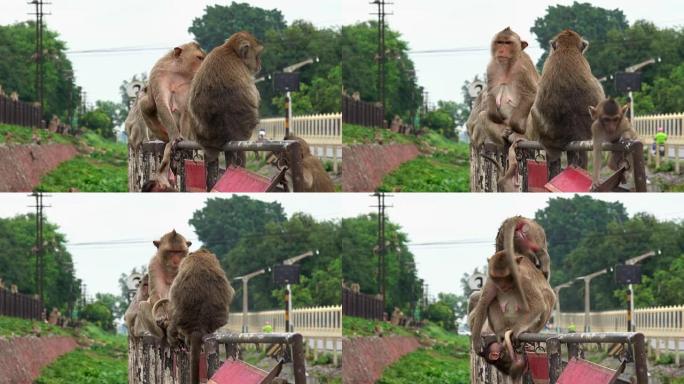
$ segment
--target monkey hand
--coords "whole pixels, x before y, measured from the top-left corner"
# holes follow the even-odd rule
[[[168,299],[162,299],[155,303],[152,311],[155,322],[159,327],[163,329],[167,329],[170,319],[169,307],[170,303]]]

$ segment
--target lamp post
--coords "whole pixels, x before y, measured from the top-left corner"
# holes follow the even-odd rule
[[[285,324],[286,332],[291,332],[292,330],[290,326],[290,315],[292,312],[291,286],[289,282],[286,286],[286,293],[285,297],[286,301],[286,305]],[[292,257],[283,261],[283,265],[292,265],[308,257],[319,254],[318,250],[314,251],[309,251],[300,255]]]
[[[248,332],[247,318],[248,308],[248,283],[250,279],[266,272],[265,268],[239,277],[234,278],[234,280],[241,280],[243,285],[243,307],[242,330],[243,334]]]
[[[630,283],[628,287],[629,303],[627,320],[628,318],[628,331],[632,332],[636,330],[636,323],[633,315],[634,313],[634,297],[633,284]],[[662,254],[661,250],[656,251],[651,251],[642,255],[626,260],[625,263],[627,265],[635,265],[643,260],[648,258],[654,256]]]
[[[603,270],[584,276],[576,278],[575,280],[583,280],[585,284],[585,317],[584,332],[590,332],[591,328],[590,321],[590,283],[592,279],[608,272],[608,269],[603,269]]]
[[[574,282],[575,281],[571,281],[557,286],[553,288],[556,295],[556,314],[555,318],[556,330],[557,333],[560,333],[560,294],[559,294],[561,289],[570,287]]]

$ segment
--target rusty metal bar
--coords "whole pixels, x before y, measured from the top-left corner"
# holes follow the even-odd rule
[[[560,340],[556,337],[551,337],[546,340],[546,347],[547,353],[549,360],[549,379],[550,384],[555,384],[560,376],[562,369],[561,347]]]
[[[293,370],[295,384],[306,384],[306,375],[305,356],[303,342],[303,338],[301,334],[294,334],[292,337]]]
[[[210,335],[210,337],[206,338],[204,342],[204,348],[206,353],[207,359],[207,375],[210,379],[218,369],[220,365],[219,352],[219,343],[213,335]]]
[[[635,187],[636,192],[647,192],[646,181],[645,164],[643,152],[643,143],[639,141],[634,141],[636,142],[632,142],[632,152],[633,160],[632,165],[634,169],[633,172]]]
[[[561,343],[636,343],[635,337],[641,333],[627,332],[609,332],[603,333],[590,332],[586,333],[567,333],[563,334],[547,333],[523,333],[517,339],[524,342],[544,342],[550,337],[557,337]]]
[[[638,384],[647,384],[648,382],[647,354],[645,343],[645,336],[641,333],[636,333],[633,338],[634,342],[634,346],[635,372]]]

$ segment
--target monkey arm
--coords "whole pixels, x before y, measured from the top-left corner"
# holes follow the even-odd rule
[[[499,124],[503,124],[505,119],[501,113],[497,105],[496,99],[496,95],[492,92],[488,91],[487,98],[487,115],[488,119],[495,123]]]
[[[481,350],[482,346],[481,334],[487,315],[488,308],[496,296],[496,287],[492,282],[488,280],[483,287],[478,301],[469,318],[469,325],[471,328],[471,335],[473,350],[478,354]]]
[[[138,101],[140,105],[140,111],[144,121],[147,126],[153,133],[156,137],[163,141],[168,142],[169,138],[168,132],[160,122],[157,115],[157,107],[154,100],[150,94],[147,94]]]

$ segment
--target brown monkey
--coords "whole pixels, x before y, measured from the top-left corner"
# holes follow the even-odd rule
[[[538,332],[544,327],[551,315],[555,301],[555,296],[554,292],[540,270],[535,267],[528,257],[518,254],[509,254],[505,251],[499,251],[489,259],[489,277],[485,283],[475,306],[469,316],[469,322],[472,333],[473,350],[477,353],[485,356],[492,352],[490,345],[486,351],[481,350],[481,335],[486,319],[499,340],[504,340],[506,346],[509,350],[510,366],[506,368],[506,360],[502,360],[501,364],[496,366],[503,372],[517,379],[522,373],[525,364],[520,357],[516,356],[512,348],[511,337],[517,338],[522,332]],[[514,240],[508,236],[508,240],[511,244]]]
[[[206,55],[197,42],[190,42],[174,48],[156,62],[151,70],[146,93],[138,98],[139,107],[145,123],[155,136],[166,143],[175,143],[182,139],[179,123],[187,110],[187,97],[191,82],[203,61]]]
[[[169,295],[171,319],[168,329],[168,339],[170,343],[176,343],[179,334],[183,336],[186,343],[191,348],[191,383],[195,384],[199,383],[199,359],[203,336],[213,332],[228,322],[229,306],[232,301],[234,292],[216,256],[203,248],[190,254],[181,262],[177,277],[173,282]]]
[[[619,140],[636,140],[638,136],[637,132],[633,129],[629,120],[623,117],[629,108],[628,104],[622,107],[612,98],[608,98],[600,103],[595,107],[589,105],[589,110],[593,123],[591,127],[593,142],[593,175],[592,179],[594,186],[600,185],[600,172],[602,161],[602,157],[601,146],[603,142],[615,142]],[[621,162],[628,159],[620,152],[614,152],[610,154],[609,167],[613,170],[617,170]]]
[[[497,168],[497,173],[499,176],[497,182],[497,192],[520,192],[519,173],[519,164],[517,159],[516,148],[515,144],[509,147],[508,162],[508,170],[504,171],[503,166],[495,159],[487,155],[483,155],[484,158],[492,162]]]
[[[492,57],[487,69],[486,115],[488,120],[484,126],[488,135],[492,141],[502,146],[505,139],[512,131],[525,135],[528,116],[535,99],[539,77],[536,69],[528,54],[523,50],[528,46],[527,42],[521,40],[518,34],[514,32],[508,27],[495,35],[491,43],[491,53]]]
[[[477,149],[483,144],[485,139],[484,120],[486,120],[486,116],[481,114],[482,111],[486,109],[487,94],[485,89],[477,96],[466,124],[469,135],[472,148]]]
[[[496,239],[496,251],[504,250],[508,252],[514,251],[515,253],[527,256],[533,263],[536,267],[540,269],[546,278],[550,280],[550,258],[544,229],[534,220],[520,216],[515,216],[504,221],[500,227]],[[512,247],[506,248],[511,244],[506,242],[507,235],[513,238]]]
[[[130,148],[137,149],[142,145],[142,143],[156,137],[148,128],[146,124],[140,108],[140,100],[146,97],[147,91],[147,86],[144,86],[138,93],[137,99],[132,106],[125,121],[125,129],[128,139],[128,144]]]
[[[188,248],[193,244],[174,230],[162,236],[160,240],[152,241],[157,249],[155,256],[151,259],[148,267],[149,281],[149,299],[139,304],[139,314],[145,328],[151,333],[159,337],[163,337],[163,331],[159,328],[158,323],[164,323],[168,320],[163,316],[154,316],[153,308],[157,302],[163,299],[168,299],[169,291],[171,284],[178,273],[180,262],[188,255]]]
[[[172,146],[168,143],[165,147],[163,156],[156,175],[153,175],[151,179],[144,183],[141,189],[141,192],[176,192],[175,185],[176,187],[176,181],[175,176],[171,170],[171,165],[172,157],[171,159]]]
[[[149,275],[146,273],[142,278],[137,288],[136,294],[125,313],[124,318],[130,335],[134,337],[140,337],[144,329],[141,321],[138,317],[139,309],[139,303],[149,300]]]
[[[531,121],[542,145],[546,152],[550,178],[554,176],[559,168],[560,153],[570,141],[587,140],[591,138],[591,117],[586,107],[596,105],[605,98],[602,86],[592,74],[590,66],[584,55],[589,43],[573,30],[566,29],[552,40],[550,53],[544,65],[535,102],[531,112]],[[568,163],[587,169],[587,152],[574,153],[568,152]]]
[[[207,56],[192,82],[188,98],[188,106],[190,113],[190,125],[198,143],[203,147],[205,154],[205,161],[209,163],[216,161],[223,145],[232,140],[248,140],[259,121],[258,111],[260,98],[253,76],[261,70],[260,55],[264,47],[249,33],[244,31],[233,34],[224,44],[213,49]],[[245,155],[241,153],[238,157],[244,167]],[[227,158],[228,165],[233,162]]]
[[[302,159],[302,164],[304,184],[304,192],[334,192],[335,188],[332,180],[325,170],[319,159],[311,154],[310,149],[306,141],[301,138],[291,134],[285,137],[285,140],[295,140],[300,143],[300,147]],[[292,187],[292,181],[291,172],[287,172],[286,176],[288,179],[288,185]]]

